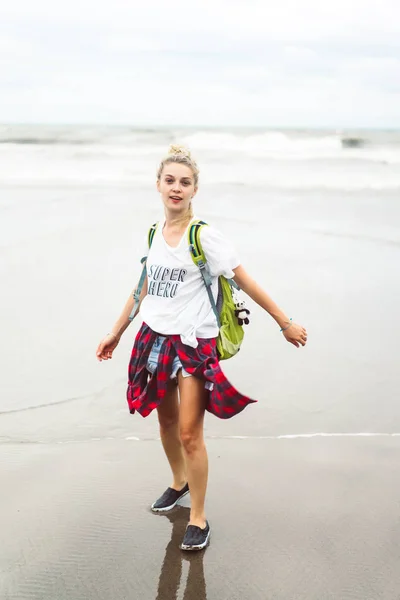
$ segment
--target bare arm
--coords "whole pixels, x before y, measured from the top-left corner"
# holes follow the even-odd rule
[[[133,290],[126,303],[122,311],[120,316],[114,325],[111,331],[116,337],[119,340],[124,332],[130,324],[129,316],[134,306],[135,302],[133,295],[136,290]],[[143,299],[147,294],[147,278],[146,276],[139,299],[139,304],[136,312],[134,316],[138,314]]]
[[[124,307],[120,316],[114,325],[111,332],[105,336],[98,346],[96,353],[97,358],[99,361],[111,359],[114,351],[117,346],[124,331],[126,330],[130,323],[129,317],[135,303],[133,295],[135,291],[134,289],[132,293],[129,297]],[[134,316],[136,316],[139,311],[141,303],[147,292],[147,279],[146,277],[139,299],[139,304]]]
[[[270,297],[246,271],[241,264],[234,271],[234,280],[244,292],[260,306],[270,314],[280,327],[284,329],[283,334],[287,340],[297,347],[300,345],[304,346],[307,340],[307,332],[303,327],[291,321],[287,316]]]
[[[243,266],[239,265],[234,271],[235,275],[233,279],[246,294],[254,300],[254,301],[271,315],[281,328],[283,328],[290,324],[290,320],[286,315],[269,296],[245,270]]]

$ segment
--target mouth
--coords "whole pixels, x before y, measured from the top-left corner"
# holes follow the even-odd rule
[[[182,201],[182,198],[178,196],[170,196],[170,198],[174,203],[178,203],[178,202]]]

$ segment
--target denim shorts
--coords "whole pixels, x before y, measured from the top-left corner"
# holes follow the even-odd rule
[[[155,340],[149,355],[146,367],[148,371],[153,375],[157,367],[161,346],[165,338],[165,336],[158,335]],[[180,360],[178,356],[175,356],[172,366],[172,370],[170,378],[175,379],[179,370],[182,369],[182,377],[190,377],[191,375],[184,369]]]
[[[163,342],[166,338],[164,337],[166,336],[158,335],[155,340],[151,349],[146,366],[147,370],[152,374],[154,374],[157,368],[160,351]],[[178,371],[182,368],[182,375],[184,378],[193,376],[183,368],[181,361],[177,355],[173,360],[171,374],[169,379],[176,379]],[[205,384],[205,388],[209,390],[213,390],[213,383],[206,380]]]

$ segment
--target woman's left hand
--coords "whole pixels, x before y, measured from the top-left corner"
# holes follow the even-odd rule
[[[305,328],[293,322],[292,325],[282,332],[287,341],[291,343],[297,347],[301,346],[305,346],[307,339],[307,333]]]

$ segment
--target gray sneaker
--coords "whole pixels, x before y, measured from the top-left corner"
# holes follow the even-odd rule
[[[189,493],[189,487],[187,483],[182,490],[178,491],[173,489],[169,487],[156,502],[152,503],[151,510],[154,512],[165,512],[170,510],[175,507],[179,500],[185,496]]]
[[[206,527],[203,529],[197,526],[192,525],[188,525],[185,533],[183,541],[180,547],[183,550],[192,551],[196,551],[201,550],[206,547],[209,542],[211,530],[208,521],[206,521]]]

